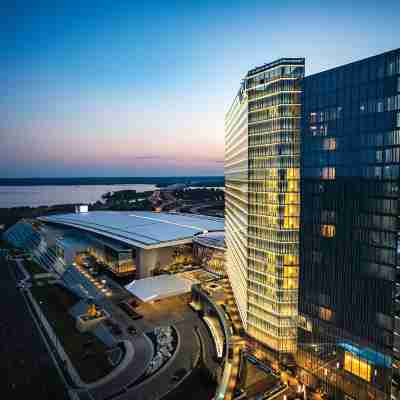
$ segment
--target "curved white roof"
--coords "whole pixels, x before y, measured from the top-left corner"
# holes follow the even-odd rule
[[[212,231],[224,231],[224,219],[194,214],[164,213],[159,213],[144,211],[91,211],[86,213],[75,213],[54,215],[38,218],[44,222],[48,222],[68,226],[87,231],[96,233],[125,243],[136,247],[147,248],[165,247],[175,244],[190,242],[195,235]]]
[[[163,299],[164,298],[175,296],[190,292],[193,282],[187,279],[173,275],[160,275],[136,280],[125,286],[125,289],[142,301],[145,302]]]

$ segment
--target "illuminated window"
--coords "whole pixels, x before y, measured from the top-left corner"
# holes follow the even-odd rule
[[[299,178],[299,168],[288,168],[287,171],[287,177],[290,178]]]
[[[311,128],[310,129],[312,136],[316,136],[317,134],[317,127],[314,125],[313,125],[309,127]]]
[[[322,225],[321,228],[321,232],[322,236],[330,238],[335,236],[335,226],[333,225]]]
[[[298,280],[295,278],[284,278],[283,284],[283,288],[286,289],[297,289],[298,287]]]
[[[327,308],[321,306],[320,308],[319,306],[319,317],[324,320],[326,321],[330,321],[332,318],[332,314],[333,314],[331,309]]]
[[[371,379],[371,366],[365,361],[356,356],[349,352],[345,352],[344,369],[349,372],[358,377],[369,382]]]
[[[286,229],[298,229],[299,227],[299,219],[295,217],[285,217],[283,227]]]
[[[336,176],[336,172],[334,167],[326,167],[322,168],[322,179],[327,180],[334,180]]]
[[[292,255],[284,255],[284,259],[283,262],[285,266],[298,265],[299,261],[299,260],[298,256]]]
[[[278,177],[278,169],[276,168],[270,168],[268,171],[270,177]]]
[[[290,206],[285,206],[284,211],[284,215],[287,216],[298,216],[299,214],[299,206],[295,205],[288,205]]]
[[[296,180],[288,180],[288,191],[297,192],[299,190],[298,185],[298,181]]]
[[[336,150],[336,138],[325,138],[323,142],[323,149],[331,151]]]
[[[316,123],[317,121],[317,114],[315,112],[311,112],[310,115],[310,122],[312,123]]]
[[[321,136],[325,136],[327,135],[327,131],[328,127],[327,124],[322,124],[321,126],[320,124],[319,131],[319,135]]]
[[[292,277],[297,278],[298,276],[298,267],[294,267],[284,266],[284,272],[283,270],[284,277],[289,277],[294,278]]]
[[[299,203],[299,194],[293,193],[285,193],[285,203],[288,204],[295,203]]]
[[[297,313],[297,308],[289,305],[282,305],[280,308],[280,313],[285,316],[295,316]]]

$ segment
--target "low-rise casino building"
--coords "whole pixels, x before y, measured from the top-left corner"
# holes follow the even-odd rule
[[[10,228],[5,234],[5,239],[22,248],[27,248],[40,263],[45,264],[61,273],[63,268],[73,263],[80,254],[88,254],[104,264],[117,276],[132,275],[137,279],[152,276],[155,270],[161,266],[170,264],[177,255],[186,255],[192,259],[192,244],[197,235],[201,235],[219,232],[223,234],[224,226],[224,220],[220,218],[191,214],[167,213],[158,213],[143,211],[88,211],[78,208],[75,213],[53,215],[42,217],[32,221],[22,221]]]

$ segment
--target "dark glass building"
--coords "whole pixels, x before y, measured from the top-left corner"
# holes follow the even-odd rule
[[[299,304],[298,362],[304,383],[318,388],[336,399],[389,399],[396,390],[398,377],[398,357],[400,349],[399,331],[400,289],[397,283],[399,271],[399,176],[400,154],[400,49],[306,77],[303,81],[301,151],[301,202]]]

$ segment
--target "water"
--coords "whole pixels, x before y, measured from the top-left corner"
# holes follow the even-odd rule
[[[121,190],[135,190],[138,192],[151,191],[156,189],[156,186],[151,184],[123,184],[121,185],[69,185],[39,186],[35,185],[31,186],[0,186],[0,208],[5,208],[29,206],[31,207],[48,206],[59,204],[92,203],[101,200],[101,196],[105,193]]]
[[[223,186],[189,186],[188,189],[215,189],[224,191],[225,189],[225,187]]]

